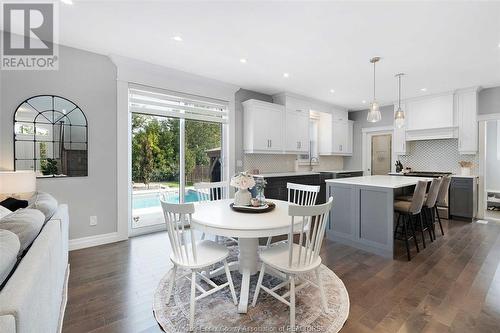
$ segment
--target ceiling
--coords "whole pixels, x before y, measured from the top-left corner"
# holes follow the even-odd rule
[[[244,88],[270,94],[286,91],[297,93],[354,109],[366,108],[373,96],[372,66],[368,60],[375,55],[383,58],[377,66],[377,98],[381,104],[391,104],[397,97],[397,82],[393,75],[401,71],[408,75],[403,79],[403,97],[413,97],[479,85],[486,86],[500,85],[500,2],[278,2],[213,2],[109,1],[105,2],[73,0],[75,5],[60,4],[60,43],[103,54],[115,54],[130,57],[228,82]],[[184,41],[174,41],[173,36],[181,36]],[[247,63],[240,63],[241,58],[247,59]],[[282,77],[285,72],[290,74],[288,78]]]

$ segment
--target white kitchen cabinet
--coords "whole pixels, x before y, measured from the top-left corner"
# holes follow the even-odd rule
[[[305,154],[309,152],[309,143],[310,139],[309,134],[309,122],[311,105],[310,101],[285,93],[273,96],[273,101],[278,104],[284,105],[286,110],[285,115],[284,143],[284,153],[291,154]]]
[[[401,108],[405,113],[405,121],[404,125],[400,128],[399,128],[395,125],[394,124],[393,141],[393,149],[395,154],[400,155],[406,155],[406,120],[407,114],[405,105],[404,102],[401,106]],[[398,107],[397,103],[395,103],[394,108],[394,112],[395,114],[398,108]]]
[[[287,109],[285,115],[285,153],[295,153],[300,154],[309,152],[309,111]]]
[[[408,131],[433,129],[454,127],[453,93],[447,93],[447,94],[428,96],[405,101],[407,114],[406,121],[406,127]]]
[[[350,120],[348,120],[348,124],[347,143],[346,152],[348,155],[352,155],[353,153],[353,131],[354,121]]]
[[[326,113],[320,113],[319,136],[320,137],[319,144],[319,155],[334,155],[347,156],[352,155],[352,130],[349,129],[352,124],[350,124],[347,118],[347,111],[340,111],[334,110],[334,112],[330,114]]]
[[[284,148],[283,141],[284,136],[283,129],[283,125],[285,121],[285,110],[284,106],[252,99],[242,103],[244,108],[244,122],[243,126],[244,138],[244,153],[282,153]]]
[[[478,134],[477,111],[477,89],[475,88],[459,90],[455,93],[455,113],[457,118],[458,132],[458,149],[460,154],[476,154],[478,150]]]

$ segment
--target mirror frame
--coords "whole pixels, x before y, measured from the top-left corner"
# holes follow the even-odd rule
[[[32,96],[22,101],[16,108],[13,115],[13,141],[14,163],[14,170],[18,170],[16,161],[22,160],[16,156],[16,142],[29,142],[32,140],[22,140],[16,139],[16,124],[20,123],[29,124],[33,124],[34,128],[33,138],[32,142],[34,143],[33,152],[33,159],[34,164],[32,170],[37,174],[37,178],[82,177],[88,177],[88,153],[89,149],[88,140],[88,120],[82,109],[74,102],[64,97],[57,95],[42,94],[38,95]],[[85,127],[85,141],[80,141],[78,142],[86,145],[86,163],[85,174],[73,176],[52,174],[53,175],[42,175],[38,174],[37,165],[37,160],[42,160],[36,155],[37,147],[36,142],[46,142],[54,146],[58,143],[63,144],[67,141],[62,142],[53,140],[51,141],[47,141],[37,140],[36,127],[37,124],[49,125],[53,126],[57,124],[62,118],[66,118],[69,122],[69,126]],[[28,104],[37,113],[33,120],[34,121],[26,121],[16,120],[16,117],[19,110],[24,104]],[[47,97],[52,99],[52,107],[46,110],[39,110],[30,103],[30,101],[36,98],[40,98],[41,97]],[[68,102],[76,106],[65,115],[61,110],[56,110],[54,106],[54,99],[57,98]],[[79,110],[86,124],[82,125],[72,125],[70,118],[66,116],[70,113]],[[43,112],[56,112],[64,115],[55,120],[50,121],[47,117],[43,116]],[[49,122],[37,122],[38,116],[42,116]],[[69,143],[72,144],[71,137]],[[23,160],[31,160],[29,159],[21,159]]]

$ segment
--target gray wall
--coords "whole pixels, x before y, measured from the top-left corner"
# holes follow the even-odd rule
[[[89,167],[88,177],[49,179],[39,179],[37,183],[38,189],[53,194],[60,203],[69,203],[70,217],[70,239],[117,231],[117,195],[116,172],[117,139],[116,68],[108,57],[68,47],[60,46],[60,56],[59,71],[2,71],[0,82],[0,170],[13,170],[13,121],[13,114],[17,105],[24,100],[34,95],[43,94],[56,94],[66,98],[79,105],[87,117],[89,126],[89,153],[88,157]],[[92,214],[98,216],[98,225],[93,227],[89,226],[89,218]]]
[[[481,90],[478,95],[478,114],[487,114],[500,113],[500,86],[498,87],[489,88]]]
[[[487,190],[495,190],[500,191],[500,157],[498,153],[498,145],[500,145],[500,133],[498,133],[497,121],[488,121],[486,127],[487,138],[486,145],[486,176],[485,181]]]
[[[243,161],[244,156],[243,149],[244,128],[243,127],[243,107],[242,102],[251,99],[255,99],[264,101],[269,102],[273,102],[272,96],[253,91],[243,89],[239,89],[235,94],[235,149],[236,171],[237,172],[243,171],[243,168],[237,165],[237,161]]]
[[[368,110],[354,111],[349,112],[349,120],[354,120],[353,129],[353,157],[344,157],[344,169],[349,170],[362,170],[362,128],[393,126],[393,114],[394,106],[392,105],[381,107],[382,120],[376,123],[371,123],[366,121]]]

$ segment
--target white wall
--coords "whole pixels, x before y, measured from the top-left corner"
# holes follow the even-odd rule
[[[2,71],[0,82],[0,170],[13,170],[13,114],[18,104],[29,97],[40,94],[53,94],[62,96],[76,103],[87,116],[89,124],[89,150],[88,154],[89,168],[88,177],[52,179],[39,179],[37,183],[38,189],[53,194],[59,202],[68,203],[70,211],[70,239],[79,238],[94,235],[112,233],[117,230],[117,210],[116,169],[117,144],[116,115],[116,68],[108,57],[60,45],[60,55],[59,71]],[[98,216],[98,225],[93,227],[89,226],[89,218],[92,214]]]
[[[485,165],[486,169],[486,176],[485,178],[486,190],[493,190],[500,191],[500,135],[499,131],[500,127],[500,121],[488,121],[486,124],[486,161]]]

